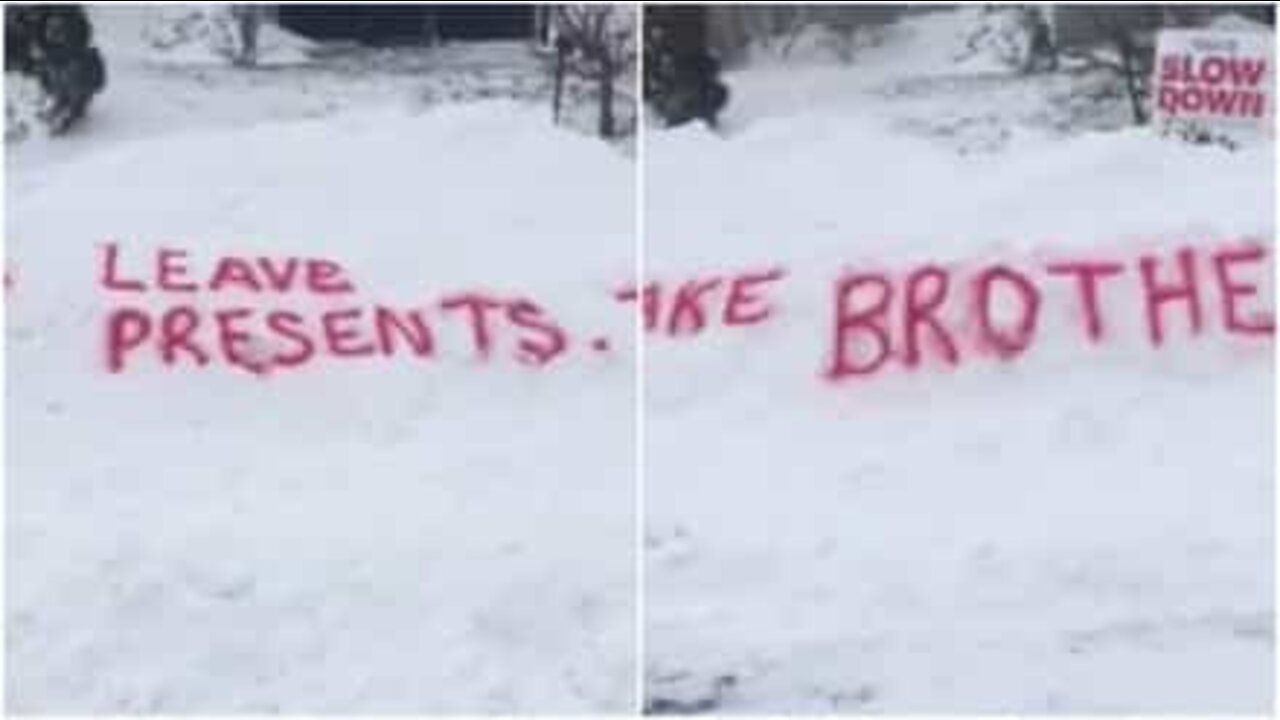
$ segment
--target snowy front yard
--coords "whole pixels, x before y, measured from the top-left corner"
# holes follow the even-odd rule
[[[90,122],[69,138],[26,143],[10,150],[6,238],[14,285],[7,298],[8,708],[20,712],[622,712],[634,706],[633,399],[627,315],[597,300],[632,268],[633,164],[613,147],[550,124],[547,104],[514,99],[429,105],[421,75],[371,67],[234,70],[111,55],[122,42],[107,21],[98,30],[114,72]],[[526,367],[512,356],[510,326],[494,326],[498,348],[488,362],[473,352],[462,319],[439,331],[436,356],[316,358],[293,372],[258,375],[220,361],[215,327],[200,327],[195,341],[220,362],[201,365],[185,347],[171,366],[140,344],[112,374],[104,346],[111,311],[190,305],[199,316],[271,310],[311,318],[345,302],[366,313],[374,306],[424,307],[442,293],[467,290],[536,297],[573,330],[611,333],[619,341],[613,354],[578,355],[548,367]],[[220,257],[247,257],[284,291],[144,293],[105,288],[104,248],[117,247],[119,283],[207,284]],[[297,291],[288,257],[321,258],[338,265],[355,291],[330,298]],[[247,342],[253,352],[281,352],[288,337],[258,327]],[[349,329],[330,332],[331,342],[354,343]],[[378,62],[412,64],[414,56],[384,56]]]
[[[1204,255],[1224,244],[1261,241],[1269,254],[1274,232],[1274,147],[1266,140],[1237,152],[1187,145],[1137,129],[1099,133],[1087,122],[1058,131],[1039,121],[1049,91],[1071,79],[1020,79],[930,56],[951,14],[927,15],[853,64],[764,63],[726,74],[734,96],[722,135],[690,126],[646,138],[646,261],[648,274],[668,281],[769,268],[785,275],[768,290],[775,314],[757,326],[713,328],[696,337],[654,336],[646,361],[647,693],[654,709],[717,709],[721,712],[1266,712],[1273,700],[1274,383],[1272,338],[1226,331],[1213,263],[1195,260],[1203,328],[1192,334],[1184,303],[1163,304],[1163,345],[1149,341],[1137,259],[1150,256],[1162,282],[1178,276],[1170,258],[1181,248]],[[901,351],[908,272],[930,266],[950,272],[952,284],[938,317],[959,349],[953,366],[931,324],[914,325],[924,360],[913,368],[896,358],[874,373],[830,378],[836,280],[849,272],[884,273],[895,292],[884,330]],[[1098,297],[1106,335],[1092,342],[1071,283],[1033,274],[1042,295],[1033,344],[1008,362],[966,340],[966,284],[981,267],[1033,268],[1064,258],[1123,263]],[[1261,294],[1248,300],[1250,311],[1272,308],[1270,264],[1256,263],[1245,273]],[[947,117],[1001,129],[1000,143],[982,143],[982,134],[936,132]],[[911,100],[884,88],[946,86]],[[864,359],[876,348],[874,330],[863,324]]]
[[[140,46],[146,13],[94,11],[111,78],[84,125],[62,139],[33,138],[7,148],[7,694],[13,712],[567,713],[696,712],[920,713],[1267,712],[1274,699],[1274,138],[1255,136],[1235,150],[1181,142],[1129,124],[1124,103],[1088,68],[1020,76],[971,39],[978,8],[910,15],[834,62],[797,37],[794,52],[725,71],[732,95],[719,128],[642,126],[642,142],[607,144],[581,131],[589,96],[572,97],[569,127],[551,125],[545,58],[521,42],[374,51],[271,35],[260,69],[234,69],[206,54]]]

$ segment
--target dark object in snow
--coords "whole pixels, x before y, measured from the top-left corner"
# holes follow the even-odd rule
[[[722,706],[728,695],[738,684],[738,676],[731,674],[723,674],[714,678],[706,693],[694,697],[682,698],[653,695],[647,700],[643,711],[645,715],[688,715],[713,713]]]
[[[85,115],[92,97],[106,86],[106,72],[102,56],[92,44],[92,28],[84,8],[74,5],[15,5],[6,7],[5,28],[6,37],[5,70],[35,77],[49,97],[49,106],[41,111],[41,117],[54,135],[64,132]]]
[[[1190,144],[1222,147],[1229,151],[1236,151],[1241,144],[1229,134],[1222,132],[1216,132],[1205,126],[1192,122],[1168,122],[1161,129],[1161,135],[1165,137],[1171,137],[1179,139]]]
[[[553,111],[553,124],[559,124],[560,120],[567,60],[572,51],[571,42],[565,36],[558,36],[555,41],[556,59],[554,70]]]
[[[649,106],[667,126],[677,126],[700,118],[713,128],[729,98],[729,88],[719,79],[720,63],[708,49],[706,41],[706,15],[702,8],[695,6],[674,5],[645,8],[644,41],[645,62],[644,71],[644,97]]]
[[[258,37],[260,28],[265,18],[265,6],[249,4],[236,4],[230,6],[230,13],[235,26],[235,33],[237,37],[237,47],[232,60],[233,64],[239,67],[252,67],[257,64],[258,50]]]
[[[727,103],[729,96],[729,89],[719,78],[720,67],[718,60],[706,53],[700,53],[690,56],[676,58],[671,78],[664,82],[662,91],[650,99],[650,103],[669,128],[700,119],[712,127],[717,127],[719,114]]]
[[[1028,15],[1026,21],[1028,26],[1029,44],[1026,65],[1027,72],[1047,71],[1052,72],[1058,69],[1058,53],[1052,38],[1052,30],[1042,8],[1032,7],[1027,11]]]
[[[677,126],[699,118],[713,128],[717,125],[719,114],[727,103],[729,94],[728,88],[719,78],[720,66],[718,60],[706,53],[689,58],[677,59],[678,72],[671,91],[659,104],[659,111],[669,126]]]

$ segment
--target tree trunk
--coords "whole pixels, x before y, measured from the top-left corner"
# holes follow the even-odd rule
[[[254,67],[257,62],[257,44],[258,32],[262,19],[259,7],[252,5],[239,5],[231,7],[236,26],[239,41],[236,55],[234,59],[234,64],[244,67]]]
[[[608,57],[606,52],[606,57],[602,58],[601,64],[600,87],[600,102],[599,133],[602,138],[608,139],[614,137],[615,126],[614,117],[614,71],[612,59]]]
[[[556,60],[554,72],[553,107],[553,124],[559,124],[560,120],[568,51],[568,42],[558,38],[556,42]]]
[[[1123,29],[1116,29],[1115,43],[1120,56],[1122,71],[1136,125],[1145,125],[1148,120],[1143,103],[1141,87],[1140,69],[1138,59],[1138,50],[1134,41]]]

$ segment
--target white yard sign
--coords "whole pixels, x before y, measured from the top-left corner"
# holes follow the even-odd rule
[[[1274,95],[1272,85],[1273,47],[1272,37],[1268,32],[1171,29],[1161,31],[1158,37],[1153,99],[1156,121],[1191,121],[1223,129],[1270,128]]]

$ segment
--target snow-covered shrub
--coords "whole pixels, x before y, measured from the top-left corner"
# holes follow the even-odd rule
[[[234,22],[228,5],[204,5],[178,6],[156,6],[142,28],[143,40],[151,47],[157,50],[171,52],[186,48],[199,48],[207,50],[229,61],[237,52]]]
[[[647,9],[645,27],[644,47],[645,57],[644,98],[654,117],[667,126],[676,126],[699,118],[713,126],[719,113],[728,100],[728,87],[719,79],[720,61],[707,50],[701,24],[692,22],[687,10],[678,7],[662,8]]]
[[[48,134],[48,127],[43,118],[47,116],[52,105],[52,98],[44,89],[35,77],[23,73],[7,72],[5,78],[5,102],[6,112],[5,141],[10,143]]]
[[[5,67],[11,90],[6,93],[6,138],[17,141],[39,128],[56,135],[65,132],[86,114],[90,101],[106,85],[106,69],[101,55],[93,43],[93,30],[87,13],[79,5],[16,5],[5,8]]]
[[[254,65],[260,63],[295,63],[305,61],[313,44],[306,39],[284,30],[269,19],[265,6],[222,5],[167,5],[150,8],[142,30],[142,42],[168,60]]]
[[[976,57],[990,58],[1009,68],[1021,68],[1030,48],[1030,40],[1020,7],[992,7],[984,8],[972,30],[965,39],[965,48],[956,56],[955,61],[964,61]]]
[[[634,130],[634,123],[620,124],[617,110],[620,81],[635,73],[637,10],[631,6],[571,4],[555,6],[554,29],[559,55],[557,73],[561,89],[566,75],[577,77],[596,85],[599,100],[598,135],[608,138],[629,134]],[[561,93],[557,90],[554,101],[560,103]]]

